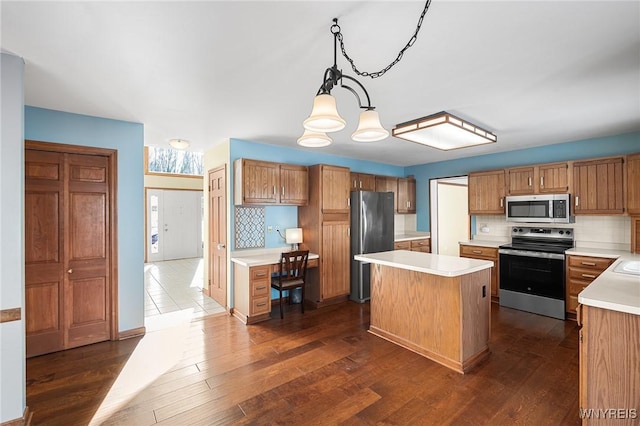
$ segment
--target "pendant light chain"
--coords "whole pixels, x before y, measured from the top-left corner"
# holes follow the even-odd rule
[[[427,0],[424,8],[419,18],[415,32],[405,46],[400,51],[394,60],[382,70],[375,72],[362,71],[358,70],[352,58],[347,54],[344,46],[343,37],[340,28],[337,23],[337,19],[334,19],[335,24],[331,27],[331,31],[339,41],[342,53],[346,59],[351,65],[352,69],[357,75],[372,78],[377,78],[383,75],[401,60],[404,54],[415,42],[422,25],[424,17],[426,14],[432,0]],[[334,31],[334,27],[336,27],[337,31]]]

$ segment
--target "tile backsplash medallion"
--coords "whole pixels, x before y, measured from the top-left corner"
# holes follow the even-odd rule
[[[574,243],[576,247],[606,249],[630,251],[631,227],[630,217],[624,216],[575,216],[575,223],[563,224],[531,224],[507,222],[503,215],[478,215],[476,219],[476,233],[473,238],[479,240],[502,241],[509,241],[511,236],[511,230],[513,226],[534,226],[558,228],[572,228],[574,232]],[[489,232],[482,232],[483,228]]]

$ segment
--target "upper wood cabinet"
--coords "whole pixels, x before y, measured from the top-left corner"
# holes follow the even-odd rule
[[[375,191],[380,192],[394,192],[394,212],[398,212],[398,178],[394,177],[386,176],[375,176]]]
[[[518,168],[511,168],[506,170],[506,178],[508,186],[508,194],[513,195],[534,194],[534,167],[520,167]]]
[[[375,191],[375,180],[376,176],[371,174],[359,173],[351,172],[351,191]]]
[[[557,163],[506,169],[506,177],[509,195],[521,195],[543,193],[567,193],[569,190],[569,166],[567,162]]]
[[[584,214],[620,214],[624,212],[623,178],[623,157],[609,158],[577,162],[573,163],[573,181],[574,211],[575,215]]]
[[[350,213],[350,189],[351,185],[350,178],[350,170],[344,167],[325,165],[321,165],[321,183],[322,187],[321,194],[321,209],[323,213]]]
[[[301,205],[306,205],[308,202],[308,168],[304,166],[284,164],[280,164],[280,204]]]
[[[248,159],[237,159],[234,163],[234,205],[272,205],[276,204],[297,205],[306,205],[308,201],[308,168],[304,166],[275,163]]]
[[[416,213],[416,180],[411,177],[406,178],[398,178],[397,182],[397,213]]]
[[[640,153],[627,156],[626,168],[627,170],[627,212],[632,215],[640,215]]]
[[[493,171],[475,172],[468,174],[468,198],[469,214],[473,215],[488,214],[505,214],[504,202],[505,192],[505,170],[495,170]]]
[[[561,163],[545,164],[537,167],[537,174],[536,181],[538,185],[538,193],[565,193],[569,192],[569,179],[570,173],[569,168],[569,164],[565,162]]]

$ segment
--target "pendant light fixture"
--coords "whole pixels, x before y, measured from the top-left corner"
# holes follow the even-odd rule
[[[325,135],[325,145],[320,144],[318,135],[341,130],[345,127],[346,122],[338,113],[335,99],[331,94],[331,90],[337,86],[348,90],[357,98],[359,108],[364,110],[360,115],[360,121],[357,129],[352,135],[352,139],[359,142],[373,142],[388,138],[389,132],[382,127],[378,114],[371,104],[369,94],[363,85],[354,78],[344,74],[337,68],[337,48],[339,40],[340,30],[338,19],[334,17],[331,32],[334,36],[334,64],[325,70],[322,83],[314,99],[312,111],[309,117],[303,121],[305,132],[302,137],[298,139],[298,144],[305,146],[326,146],[331,143],[331,139]],[[344,84],[344,79],[354,83],[356,88],[361,90],[366,100],[364,106],[360,96],[354,88]],[[307,132],[313,132],[315,145],[307,145],[311,139]]]

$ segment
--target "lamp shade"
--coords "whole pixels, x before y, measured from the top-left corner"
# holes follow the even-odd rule
[[[324,133],[310,131],[305,129],[303,135],[297,140],[297,144],[306,147],[324,147],[329,145],[332,143],[332,139]]]
[[[335,98],[329,94],[320,94],[315,97],[311,114],[303,123],[304,128],[311,131],[323,133],[326,132],[332,132],[341,130],[345,127],[346,122],[339,114],[337,110]]]
[[[352,135],[352,140],[359,142],[375,142],[386,138],[389,136],[389,132],[385,129],[381,125],[378,113],[372,109],[368,109],[360,113],[360,118],[357,130]]]
[[[303,242],[303,239],[302,228],[289,228],[285,230],[285,240],[287,244],[297,244]]]

